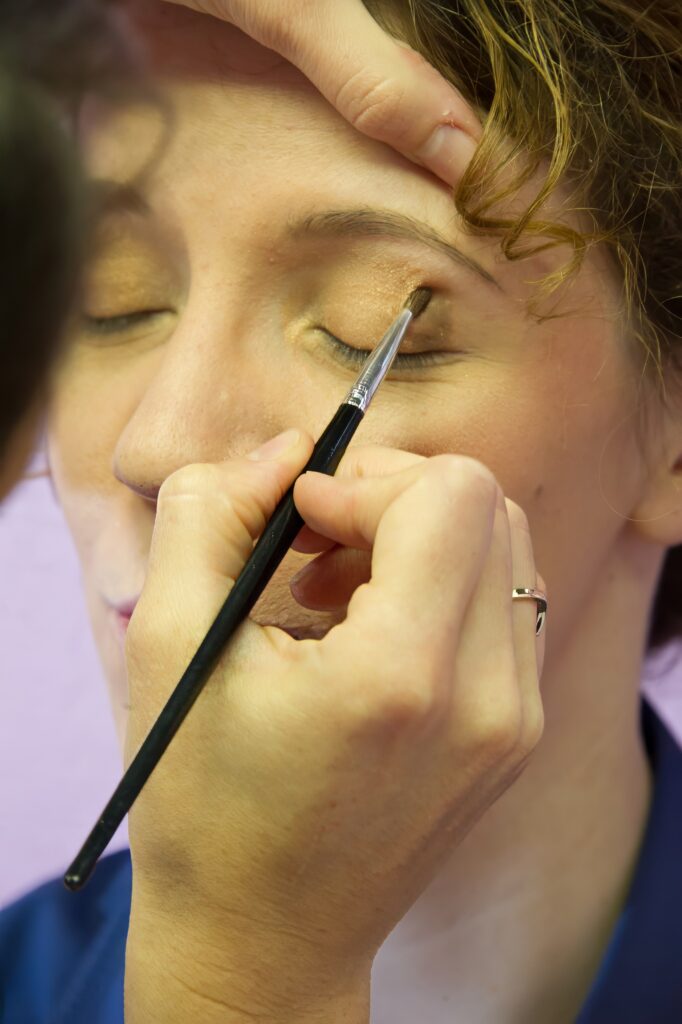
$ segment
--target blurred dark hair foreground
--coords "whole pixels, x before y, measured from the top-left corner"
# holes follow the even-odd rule
[[[0,5],[0,265],[3,271],[0,292],[0,461],[6,455],[9,438],[28,413],[42,401],[51,369],[59,354],[61,336],[77,287],[84,235],[84,206],[77,156],[70,137],[69,116],[85,90],[119,94],[124,82],[131,86],[139,77],[137,62],[129,49],[114,7],[99,0],[4,0]]]

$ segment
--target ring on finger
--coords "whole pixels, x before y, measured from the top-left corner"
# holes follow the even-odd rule
[[[512,591],[512,599],[526,599],[530,598],[535,600],[537,604],[537,615],[535,636],[539,635],[544,627],[548,605],[547,601],[546,594],[535,588],[514,588]]]

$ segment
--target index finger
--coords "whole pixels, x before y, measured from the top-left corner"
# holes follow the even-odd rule
[[[487,555],[500,488],[491,472],[473,458],[456,455],[438,455],[392,475],[353,480],[334,479],[318,473],[306,473],[296,481],[296,502],[307,523],[314,529],[348,546],[372,551],[371,579],[352,594],[345,621],[334,627],[322,643],[336,638],[346,646],[362,647],[363,638],[389,632],[394,646],[397,639],[404,648],[422,647],[427,636],[430,644],[453,643]]]
[[[354,444],[347,449],[341,459],[334,475],[338,479],[356,479],[372,476],[381,476],[399,472],[425,461],[426,457],[406,450],[392,448],[375,443]],[[291,546],[293,550],[303,553],[316,553],[331,549],[338,542],[316,531],[306,524],[301,529]]]

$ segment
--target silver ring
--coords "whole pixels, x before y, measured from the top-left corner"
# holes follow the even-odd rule
[[[539,635],[545,623],[547,609],[548,605],[546,597],[546,594],[535,588],[514,588],[512,592],[512,599],[518,599],[531,598],[535,600],[537,604],[537,615],[535,636]]]

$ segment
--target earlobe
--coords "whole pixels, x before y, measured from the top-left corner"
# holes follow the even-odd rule
[[[651,477],[645,493],[630,514],[633,526],[641,536],[653,543],[666,547],[676,546],[682,544],[682,451],[680,451],[673,465],[661,465],[658,474]]]

